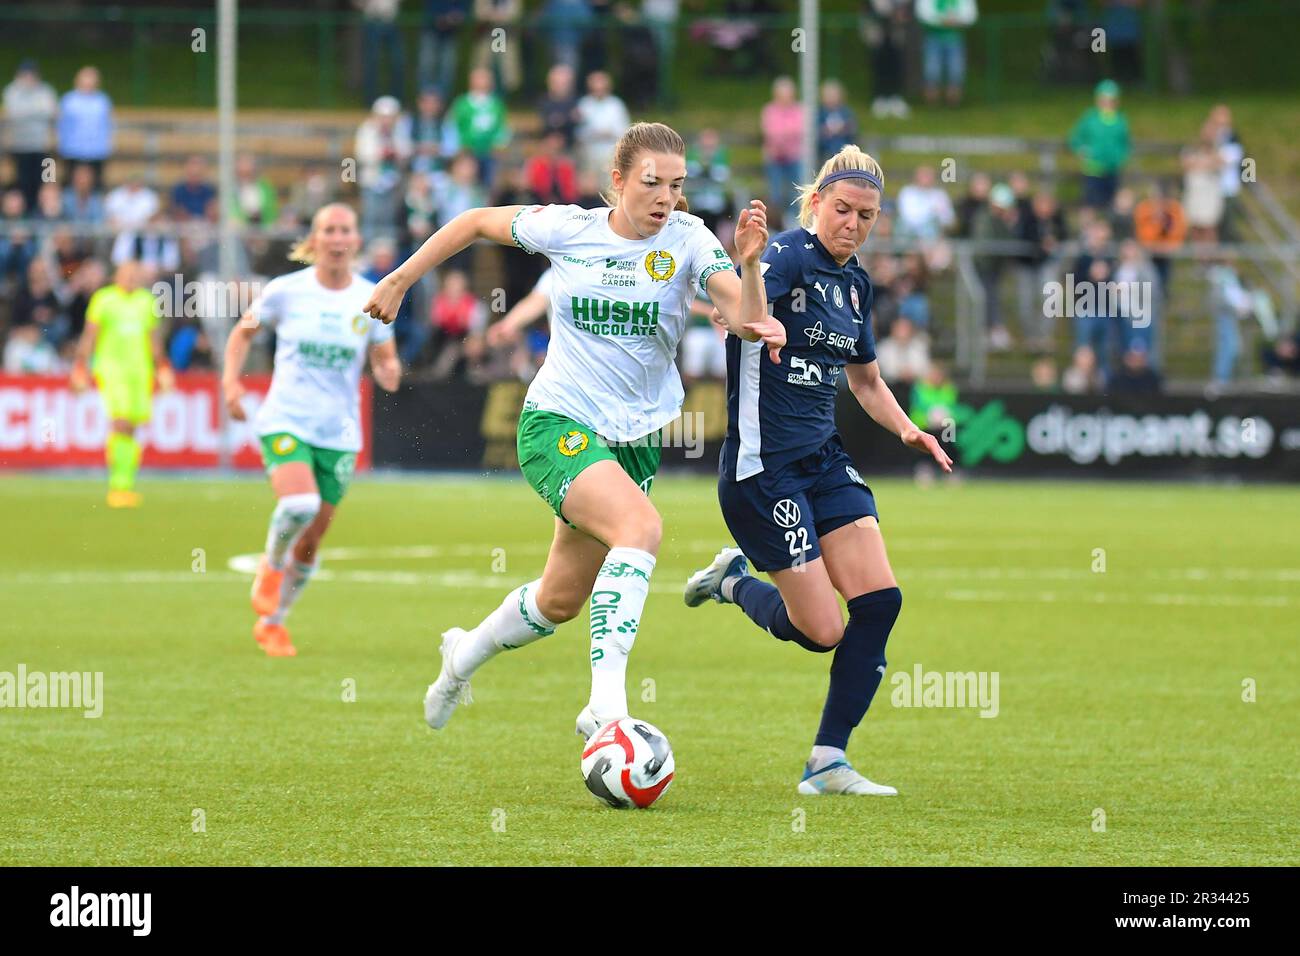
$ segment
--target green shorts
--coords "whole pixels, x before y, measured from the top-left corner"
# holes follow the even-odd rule
[[[572,481],[588,466],[602,460],[614,460],[648,496],[661,459],[661,449],[657,432],[634,444],[609,444],[589,427],[562,415],[546,411],[525,408],[519,419],[517,438],[518,459],[521,470],[531,486],[547,503],[556,515],[568,523],[560,509]]]
[[[137,425],[148,421],[151,417],[153,373],[151,369],[119,369],[112,367],[96,368],[96,384],[110,420],[125,420]]]
[[[323,501],[337,506],[346,492],[355,468],[356,453],[324,448],[307,444],[290,433],[274,433],[261,436],[262,456],[268,475],[281,464],[297,461],[304,462],[312,468],[320,496]]]

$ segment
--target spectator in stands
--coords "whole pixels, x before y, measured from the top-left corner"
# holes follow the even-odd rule
[[[1032,199],[1029,215],[1020,219],[1016,238],[1033,246],[1033,251],[1018,257],[1018,294],[1021,315],[1027,335],[1027,347],[1032,351],[1045,351],[1049,349],[1055,326],[1055,318],[1044,315],[1043,300],[1045,284],[1056,279],[1059,273],[1059,250],[1067,238],[1066,221],[1053,194],[1041,189]]]
[[[1180,202],[1160,183],[1156,183],[1149,189],[1148,194],[1134,209],[1134,236],[1150,256],[1160,282],[1160,293],[1167,298],[1172,264],[1169,254],[1182,246],[1187,230],[1186,216]]]
[[[156,192],[144,184],[141,174],[136,171],[123,184],[109,192],[105,198],[104,207],[108,225],[116,232],[136,230],[145,225],[161,208],[159,198]]]
[[[1079,157],[1083,178],[1083,204],[1101,211],[1110,206],[1131,153],[1131,141],[1127,120],[1119,108],[1119,85],[1108,79],[1098,83],[1095,89],[1095,105],[1084,113],[1075,125],[1069,136],[1070,149]]]
[[[926,373],[912,386],[908,412],[909,417],[918,427],[931,432],[942,432],[949,423],[953,421],[956,413],[958,394],[955,384],[948,377],[946,368],[941,362],[931,361]]]
[[[397,21],[401,0],[354,0],[354,5],[361,11],[363,26],[363,42],[362,65],[363,69],[362,94],[364,103],[372,103],[382,94],[400,99],[405,93],[405,56],[403,40]],[[388,84],[380,91],[377,75],[381,61],[386,54],[388,63]]]
[[[1120,318],[1109,311],[1110,297],[1105,294],[1106,285],[1114,280],[1115,264],[1110,256],[1111,234],[1109,224],[1104,220],[1096,220],[1088,225],[1085,231],[1083,247],[1073,269],[1073,280],[1076,291],[1072,305],[1074,314],[1075,346],[1089,346],[1096,368],[1108,379],[1112,369],[1112,354],[1120,348]]]
[[[1215,140],[1216,130],[1210,121],[1202,126],[1198,141],[1184,150],[1181,159],[1184,175],[1183,203],[1192,242],[1215,243],[1218,237],[1218,227],[1224,211],[1224,198],[1221,175],[1222,159]]]
[[[898,316],[910,321],[918,330],[925,331],[930,328],[930,307],[928,294],[929,270],[926,257],[921,252],[914,252],[906,255],[902,261],[894,290],[898,301]]]
[[[691,304],[679,349],[679,363],[684,386],[688,388],[700,381],[714,381],[725,382],[727,371],[725,332],[714,324],[709,318],[714,308],[705,291],[701,292]]]
[[[1289,375],[1292,378],[1300,376],[1300,331],[1293,330],[1287,333],[1281,334],[1271,341],[1264,344],[1261,350],[1261,358],[1264,369],[1273,381],[1285,381]]]
[[[96,261],[92,255],[92,244],[88,241],[78,238],[68,227],[60,226],[51,233],[44,254],[52,258],[59,280],[66,280],[73,276],[86,262]]]
[[[449,379],[459,369],[466,367],[472,378],[483,361],[485,348],[483,338],[487,323],[487,310],[483,302],[470,291],[467,275],[456,268],[444,272],[441,288],[434,298],[430,316],[435,357],[431,376],[438,381]]]
[[[1209,301],[1216,328],[1216,341],[1212,371],[1212,387],[1226,386],[1232,382],[1242,345],[1240,322],[1253,315],[1253,302],[1233,264],[1220,255],[1202,261],[1208,268],[1205,274],[1210,286]]]
[[[233,207],[231,211],[235,222],[241,224],[268,225],[277,221],[279,204],[275,188],[268,178],[257,174],[256,161],[252,154],[244,153],[237,158],[235,166],[236,181]]]
[[[594,20],[589,0],[548,0],[537,18],[543,32],[548,37],[552,49],[551,62],[567,65],[576,74],[580,67],[580,54],[586,32],[592,25]]]
[[[912,384],[926,375],[930,364],[929,341],[924,332],[918,332],[909,319],[900,315],[890,328],[888,335],[877,343],[876,354],[881,373],[893,386],[902,385],[910,389]]]
[[[0,289],[13,283],[23,281],[30,262],[37,252],[36,241],[24,223],[26,209],[22,194],[18,189],[8,189],[0,199]]]
[[[908,118],[910,111],[903,97],[905,74],[905,53],[913,0],[869,0],[864,5],[861,33],[868,50],[873,72],[872,113],[877,119],[892,116],[902,119]]]
[[[498,155],[511,139],[504,102],[494,91],[494,83],[491,71],[486,69],[475,69],[470,71],[468,91],[453,101],[450,112],[460,150],[469,150],[477,162],[476,168],[480,183],[490,189],[493,183]]]
[[[1152,264],[1136,240],[1128,239],[1120,242],[1119,259],[1115,269],[1114,281],[1128,291],[1127,305],[1123,308],[1119,317],[1122,323],[1120,331],[1122,348],[1127,352],[1135,348],[1141,348],[1148,363],[1156,364],[1157,331],[1162,313],[1160,298],[1159,279]]]
[[[211,370],[214,366],[210,342],[200,322],[193,318],[174,319],[167,345],[167,352],[170,363],[175,371]]]
[[[610,75],[603,71],[594,71],[587,78],[587,94],[578,101],[577,108],[579,123],[577,131],[580,167],[607,179],[613,164],[614,149],[618,141],[631,124],[627,108],[622,99],[613,93]]]
[[[398,227],[398,213],[404,196],[403,187],[405,172],[412,153],[409,123],[405,122],[398,101],[390,96],[382,96],[374,102],[371,113],[358,129],[355,142],[358,178],[361,194],[361,230],[364,236],[393,235]]]
[[[1239,241],[1240,199],[1244,170],[1245,151],[1234,130],[1231,110],[1227,105],[1219,104],[1211,110],[1209,118],[1220,161],[1220,179],[1224,208],[1219,227],[1219,237],[1221,241]]]
[[[408,179],[404,200],[405,206],[406,243],[413,246],[420,244],[432,234],[436,227],[437,208],[431,176],[414,172]]]
[[[477,162],[472,154],[462,152],[452,162],[447,172],[433,175],[433,183],[437,216],[437,226],[439,229],[461,212],[484,205],[487,192],[481,184]],[[445,265],[449,268],[472,272],[475,248],[472,244],[446,261]]]
[[[1101,20],[1101,27],[1105,31],[1107,60],[1114,64],[1115,73],[1121,80],[1136,81],[1142,77],[1141,54],[1141,15],[1139,8],[1144,0],[1105,0],[1105,6]]]
[[[573,204],[578,198],[577,176],[573,163],[562,151],[563,138],[559,132],[551,132],[543,137],[535,154],[528,159],[525,165],[525,174],[528,187],[540,204]]]
[[[448,159],[458,151],[454,127],[445,121],[445,101],[436,88],[430,87],[421,91],[416,102],[416,111],[410,125],[411,155],[410,166],[411,172],[427,174],[444,169]]]
[[[63,205],[67,220],[78,225],[99,225],[105,221],[104,199],[96,189],[93,169],[88,166],[76,166],[73,171],[70,185],[64,190]]]
[[[919,166],[916,170],[912,181],[900,189],[897,199],[897,220],[895,226],[897,236],[901,239],[935,242],[956,223],[956,216],[948,193],[938,185],[935,170],[930,166]]]
[[[64,208],[62,192],[56,182],[51,181],[42,184],[38,191],[36,207],[33,211],[33,217],[46,224],[65,222],[69,218]]]
[[[88,165],[94,170],[96,190],[104,187],[104,165],[111,154],[113,133],[112,102],[100,88],[100,74],[94,66],[86,66],[77,71],[73,90],[65,93],[60,102],[57,129],[59,152],[66,163]]]
[[[523,76],[521,50],[523,39],[520,27],[523,11],[523,0],[474,0],[473,15],[477,37],[474,48],[473,63],[474,68],[488,68],[492,70],[497,88],[513,94],[521,85]]]
[[[1000,303],[1000,280],[1008,259],[1004,250],[998,252],[982,251],[976,254],[975,265],[984,289],[986,314],[985,318],[989,347],[996,351],[1005,351],[1011,348],[1012,341],[1006,326]],[[1003,243],[1013,239],[1019,231],[1018,214],[1014,194],[1008,184],[1000,183],[991,188],[988,206],[976,214],[972,227],[972,239],[985,243]]]
[[[186,160],[183,179],[172,188],[170,214],[176,221],[203,221],[208,205],[217,195],[217,191],[208,174],[207,162],[202,156],[192,155]]]
[[[64,274],[59,277],[64,279],[68,298],[67,311],[69,319],[69,337],[64,347],[65,357],[70,363],[71,354],[84,329],[86,312],[91,298],[95,292],[107,284],[107,270],[105,264],[98,259],[90,258],[80,264],[70,275]]]
[[[952,106],[959,105],[963,96],[966,72],[965,31],[974,25],[978,16],[977,0],[916,0],[915,15],[922,28],[923,36],[923,70],[926,101],[932,105],[938,103],[941,89],[945,90],[947,103]]]
[[[971,238],[975,219],[987,206],[993,183],[992,178],[986,173],[977,170],[971,176],[966,194],[958,201],[956,209],[957,221],[956,235],[960,238]]]
[[[1035,359],[1031,366],[1031,384],[1036,392],[1054,394],[1061,390],[1056,363],[1050,355],[1042,355]]]
[[[292,207],[294,219],[299,228],[307,228],[315,211],[336,200],[337,167],[331,168],[323,168],[312,163],[303,163],[289,190],[288,205]],[[211,202],[207,208],[212,208]]]
[[[572,150],[579,121],[578,100],[575,89],[575,72],[567,63],[557,63],[548,70],[546,78],[547,93],[538,101],[538,113],[541,119],[541,136],[555,131],[562,135],[565,149]]]
[[[1101,391],[1102,381],[1097,368],[1096,357],[1092,349],[1086,345],[1078,345],[1074,350],[1070,366],[1062,373],[1061,388],[1065,393],[1074,395],[1095,393]]]
[[[899,313],[897,296],[895,290],[899,280],[899,270],[897,260],[887,253],[878,253],[871,258],[868,267],[868,273],[872,282],[873,296],[871,311],[873,336],[877,342],[886,337]]]
[[[702,218],[709,231],[716,233],[720,221],[730,216],[733,210],[733,200],[730,183],[732,173],[729,154],[717,130],[711,127],[702,128],[686,152],[687,181],[691,184],[689,200],[691,211]]]
[[[837,79],[824,81],[820,90],[820,106],[818,120],[818,157],[823,160],[838,153],[842,147],[857,140],[858,126],[854,111],[846,104],[843,86]]]
[[[56,352],[69,338],[70,323],[66,308],[66,293],[55,286],[55,279],[47,262],[42,257],[34,257],[28,264],[24,282],[17,289],[13,299],[11,317],[11,326],[29,325],[37,329],[42,340]]]
[[[1108,218],[1114,239],[1118,241],[1133,238],[1135,233],[1134,213],[1136,202],[1136,192],[1131,188],[1125,187],[1117,190],[1108,213]]]
[[[37,192],[42,182],[42,163],[50,154],[54,124],[58,109],[58,99],[53,87],[42,80],[35,61],[27,58],[20,63],[13,79],[3,90],[3,108],[7,135],[5,147],[13,160],[17,186],[29,208],[36,205]]]
[[[58,375],[67,369],[53,346],[43,339],[39,328],[32,324],[11,326],[6,339],[3,356],[3,371],[10,375]]]
[[[470,0],[425,0],[424,8],[425,12],[421,34],[418,61],[418,82],[421,89],[436,86],[443,96],[449,96],[456,82],[457,52],[459,33],[467,18],[470,7]]]
[[[1162,380],[1157,371],[1150,366],[1148,349],[1139,341],[1135,341],[1129,349],[1125,352],[1119,369],[1107,384],[1107,394],[1148,395],[1159,394],[1162,390]]]
[[[652,36],[658,67],[656,80],[655,101],[668,106],[673,105],[673,92],[671,86],[675,56],[677,23],[679,15],[680,0],[642,0],[641,11],[643,19]]]
[[[170,228],[161,210],[156,210],[147,222],[136,228],[125,229],[117,235],[113,245],[110,260],[115,266],[130,261],[138,262],[146,270],[165,275],[174,274],[180,267],[180,244],[175,232]]]
[[[803,135],[803,109],[797,98],[795,83],[788,76],[779,76],[772,84],[772,99],[762,109],[760,121],[763,141],[763,158],[768,187],[767,207],[769,221],[774,229],[783,228],[794,198],[794,185],[799,178],[801,170]]]

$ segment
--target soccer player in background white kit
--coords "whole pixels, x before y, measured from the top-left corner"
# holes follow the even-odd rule
[[[423,274],[481,237],[549,257],[554,273],[551,296],[552,336],[546,360],[529,389],[518,428],[520,470],[555,513],[554,537],[542,577],[516,588],[474,629],[451,628],[443,634],[441,673],[425,695],[425,717],[431,728],[442,728],[468,692],[470,675],[497,653],[537,641],[576,616],[591,597],[591,697],[577,718],[576,732],[587,739],[606,723],[628,715],[625,682],[627,659],[638,630],[662,533],[662,521],[647,496],[659,461],[658,430],[678,416],[684,392],[673,360],[696,289],[705,285],[727,328],[749,341],[765,341],[775,362],[785,341],[782,327],[769,318],[756,263],[767,242],[764,205],[756,200],[740,216],[735,240],[742,262],[752,266],[741,280],[721,244],[699,218],[684,212],[685,144],[676,132],[661,123],[637,123],[618,140],[611,176],[615,207],[589,210],[562,205],[479,208],[462,213],[431,236],[411,258],[379,283],[366,312],[391,323],[408,288]]]
[[[252,339],[263,324],[276,331],[273,383],[254,421],[261,440],[263,457],[277,501],[252,591],[252,606],[258,616],[253,636],[269,656],[297,655],[283,621],[318,565],[317,551],[350,481],[362,440],[359,391],[361,371],[369,358],[377,385],[392,393],[398,386],[401,372],[391,326],[372,321],[362,309],[375,285],[351,271],[362,241],[353,209],[337,202],[323,207],[313,217],[309,235],[290,252],[290,259],[308,264],[307,268],[272,279],[228,336],[222,382],[224,398],[232,419],[246,420],[240,376]]]

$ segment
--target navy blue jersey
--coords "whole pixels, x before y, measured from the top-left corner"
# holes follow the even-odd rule
[[[835,401],[839,381],[846,363],[865,364],[876,360],[870,318],[873,293],[869,277],[854,257],[841,267],[812,232],[800,227],[776,235],[760,259],[770,312],[785,325],[787,341],[779,364],[772,362],[765,344],[727,335],[727,373],[728,425],[720,463],[722,478],[739,481],[817,451],[835,434]]]

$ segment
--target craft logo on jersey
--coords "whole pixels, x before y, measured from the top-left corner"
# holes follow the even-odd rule
[[[352,328],[354,332],[359,335],[364,335],[367,331],[369,318],[364,314],[358,314],[352,318]]]
[[[293,452],[297,446],[297,441],[292,435],[282,435],[273,440],[272,446],[273,450],[277,455],[285,456]]]
[[[791,528],[799,524],[801,517],[801,512],[798,504],[791,499],[785,498],[776,503],[772,513],[773,519],[781,528]]]
[[[647,254],[644,264],[647,272],[652,279],[659,281],[669,281],[675,273],[675,261],[671,253],[666,250],[656,250]]]
[[[571,430],[562,435],[558,441],[557,445],[559,452],[567,457],[576,456],[588,447],[589,441],[588,435],[578,430]]]

